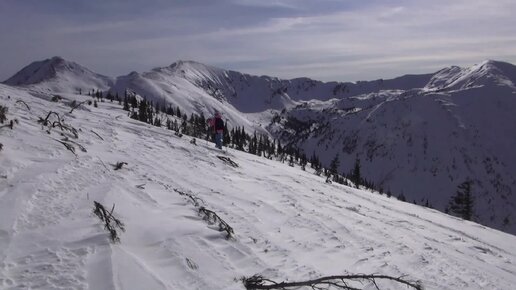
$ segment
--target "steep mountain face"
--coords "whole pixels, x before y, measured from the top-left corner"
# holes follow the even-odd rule
[[[394,195],[403,194],[408,200],[422,204],[426,202],[440,210],[444,209],[460,183],[471,179],[475,201],[475,219],[480,222],[515,234],[516,184],[516,154],[513,148],[516,143],[516,132],[513,127],[516,122],[516,90],[513,82],[515,74],[514,65],[489,61],[471,68],[463,69],[456,67],[447,68],[436,73],[423,88],[408,90],[389,90],[323,102],[317,101],[307,102],[277,116],[268,128],[284,142],[290,142],[302,148],[309,155],[316,151],[326,165],[339,153],[342,173],[349,173],[358,157],[361,162],[362,175],[385,191],[390,190]]]
[[[449,67],[432,74],[402,76],[394,79],[356,82],[322,82],[304,78],[286,80],[265,76],[255,76],[217,68],[190,61],[179,61],[169,66],[141,73],[135,72],[117,78],[113,82],[73,63],[57,58],[31,64],[6,82],[11,85],[20,85],[57,92],[76,92],[79,87],[85,90],[96,86],[101,89],[115,91],[122,95],[127,91],[135,93],[156,103],[164,103],[180,108],[183,113],[211,115],[215,109],[222,112],[230,127],[243,126],[249,132],[255,131],[267,134],[303,149],[308,156],[315,152],[326,166],[339,153],[342,174],[349,172],[356,158],[360,158],[364,177],[386,191],[390,190],[395,195],[403,194],[410,201],[429,204],[442,211],[459,184],[467,180],[473,180],[473,192],[476,199],[474,220],[516,234],[516,217],[513,213],[516,208],[516,181],[514,176],[516,156],[512,148],[516,142],[515,121],[516,101],[516,67],[509,63],[486,61],[468,68]]]
[[[3,83],[8,85],[29,87],[33,89],[62,93],[76,93],[80,90],[85,93],[90,90],[107,90],[114,83],[111,78],[95,73],[84,67],[76,63],[65,60],[60,57],[52,57],[54,58],[34,62],[24,68]]]

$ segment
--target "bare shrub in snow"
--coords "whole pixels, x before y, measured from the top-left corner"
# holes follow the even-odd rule
[[[115,205],[113,204],[111,211],[107,211],[103,205],[96,201],[93,202],[95,207],[93,212],[95,213],[104,224],[105,229],[110,233],[110,238],[113,243],[120,242],[120,238],[118,233],[117,228],[124,232],[125,232],[125,226],[120,220],[113,216]]]
[[[114,170],[118,170],[122,169],[123,164],[124,165],[128,165],[128,163],[126,162],[118,162],[115,164],[111,164],[114,166]]]
[[[91,104],[91,100],[84,101],[77,104],[78,103],[74,100],[70,105],[72,109],[71,109],[69,113],[71,114],[74,110],[81,106],[82,104],[87,103],[90,105]]]
[[[225,163],[231,166],[236,168],[239,167],[238,164],[228,157],[224,156],[217,155],[217,157]]]
[[[212,224],[217,223],[219,224],[219,231],[225,231],[227,235],[226,234],[226,239],[233,237],[234,233],[233,228],[230,226],[223,220],[214,212],[205,208],[206,207],[203,207],[199,208],[199,214],[203,215],[203,219],[207,221]]]
[[[191,193],[188,193],[178,189],[175,189],[173,190],[182,196],[185,196],[189,198],[189,199],[193,204],[196,208],[197,207],[202,203],[204,204],[204,202],[202,199],[195,196]]]
[[[40,117],[39,118],[38,123],[40,123],[44,126],[48,128],[48,130],[49,134],[51,129],[56,127],[60,128],[62,132],[68,132],[72,134],[74,138],[78,138],[78,131],[72,126],[65,123],[59,115],[58,113],[51,111],[50,111],[44,119]],[[53,122],[50,118],[54,116],[55,117]]]
[[[8,110],[9,109],[5,106],[0,105],[0,124],[3,124],[7,119],[7,115],[6,117]]]

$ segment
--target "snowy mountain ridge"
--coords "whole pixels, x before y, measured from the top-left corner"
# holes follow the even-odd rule
[[[390,191],[397,196],[403,194],[408,200],[422,204],[427,203],[443,212],[459,184],[467,180],[472,180],[476,204],[474,220],[511,233],[516,233],[516,177],[516,154],[512,148],[516,143],[515,122],[516,67],[512,64],[488,60],[468,68],[449,67],[432,74],[408,75],[389,80],[364,81],[355,83],[337,82],[322,82],[304,78],[285,80],[267,76],[255,76],[204,65],[193,61],[181,61],[143,73],[133,72],[115,79],[110,89],[123,95],[125,91],[133,92],[157,103],[165,102],[188,114],[212,115],[214,110],[222,111],[230,127],[243,126],[246,131],[264,133],[303,150],[309,156],[315,152],[327,168],[332,159],[339,153],[341,173],[349,173],[357,157],[362,163],[364,177],[385,191]],[[57,88],[66,88],[70,80],[57,77],[50,82],[60,84]],[[61,92],[77,92],[74,86]],[[35,85],[47,86],[48,80]]]
[[[435,89],[439,90],[444,89],[450,90],[453,89],[466,89],[475,86],[479,86],[486,85],[492,82],[502,85],[506,85],[515,88],[516,76],[516,68],[510,64],[491,60],[488,60],[468,68],[462,68],[454,66],[441,70],[436,73],[425,87],[425,88],[430,90]]]
[[[516,283],[516,237],[478,224],[449,216],[432,209],[398,201],[366,190],[328,183],[309,168],[304,172],[297,164],[292,167],[283,163],[230,149],[216,150],[213,144],[198,140],[195,146],[189,136],[177,137],[172,131],[130,119],[117,103],[99,102],[98,108],[85,104],[70,112],[70,103],[90,100],[88,96],[63,93],[61,101],[53,102],[42,93],[0,84],[0,105],[7,107],[7,121],[16,119],[13,129],[1,128],[0,175],[0,288],[8,290],[23,289],[156,289],[207,289],[244,290],[240,277],[258,274],[275,281],[299,281],[331,275],[374,273],[421,281],[426,290],[485,289],[511,290]],[[92,212],[95,201],[100,202],[125,224],[125,232],[119,232],[121,243],[112,244],[101,221]],[[234,239],[227,239],[217,224],[210,224],[204,219],[195,202],[214,212],[234,229]],[[64,124],[77,129],[77,139],[67,130],[42,125],[38,120],[46,117],[49,111],[56,112]],[[370,282],[348,284],[357,289],[400,290],[400,284],[379,280],[377,285]],[[67,143],[76,149],[74,154],[60,142]],[[322,107],[326,102],[317,101],[312,105]],[[126,162],[118,171],[113,165]],[[235,164],[225,163],[224,158],[232,160]],[[50,121],[59,120],[52,114]]]
[[[46,60],[34,62],[24,68],[3,83],[15,86],[24,86],[49,92],[62,93],[60,92],[77,93],[80,89],[85,93],[92,89],[105,90],[109,89],[113,84],[113,79],[96,73],[74,62],[69,61],[57,56]]]

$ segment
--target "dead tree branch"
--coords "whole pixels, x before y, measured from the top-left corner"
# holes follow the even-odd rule
[[[89,130],[102,140],[104,141],[104,140],[99,134],[92,130]]]
[[[202,199],[197,197],[190,193],[187,193],[178,189],[175,189],[173,190],[182,196],[186,196],[192,202],[195,207],[197,207],[201,204],[199,203],[205,204],[205,203]]]
[[[237,163],[232,160],[228,157],[219,155],[216,156],[225,163],[231,166],[236,168],[239,167]]]
[[[77,108],[82,105],[82,104],[87,103],[91,104],[91,101],[89,100],[81,102],[80,103],[75,105],[72,102],[72,108],[69,113],[70,114]]]
[[[94,207],[95,205],[94,212],[104,224],[105,229],[110,233],[110,238],[113,243],[120,242],[120,238],[118,233],[117,228],[124,232],[125,232],[125,226],[120,220],[113,216],[115,205],[114,203],[110,212],[106,210],[104,206],[98,202],[94,200]]]
[[[60,140],[54,139],[55,140],[60,143],[64,145],[66,148],[67,149],[73,153],[75,155],[76,155],[75,148],[70,144],[66,142]]]
[[[47,114],[47,115],[45,119],[39,117],[38,123],[40,123],[44,126],[48,127],[49,129],[52,128],[59,127],[64,133],[64,131],[68,131],[73,134],[74,138],[78,138],[78,131],[73,127],[64,123],[58,113],[51,111]],[[50,123],[49,118],[54,115],[57,117],[57,121]]]
[[[233,228],[230,226],[223,220],[214,212],[205,208],[206,207],[200,207],[199,210],[199,214],[204,215],[203,218],[205,220],[209,223],[213,224],[215,223],[219,223],[219,231],[225,231],[227,235],[226,234],[226,239],[229,239],[233,237],[234,233]]]
[[[58,113],[51,111],[47,114],[47,115],[45,119],[44,119],[40,117],[39,118],[38,123],[42,123],[43,126],[48,126],[48,120],[51,115],[55,115],[60,123],[61,121],[61,119]]]
[[[118,170],[122,169],[123,164],[124,165],[128,165],[128,163],[126,162],[118,162],[115,164],[111,164],[114,166],[114,170]]]
[[[8,107],[0,105],[0,124],[2,124],[7,120],[7,116],[6,116],[8,111]]]
[[[284,289],[305,286],[310,287],[313,289],[329,289],[329,287],[334,287],[338,289],[353,290],[361,290],[349,285],[350,282],[361,282],[368,281],[374,285],[376,289],[380,290],[376,280],[389,280],[394,281],[417,290],[423,290],[423,287],[420,281],[411,281],[405,280],[400,277],[395,277],[384,275],[364,275],[358,274],[356,275],[342,275],[321,277],[321,278],[311,280],[296,282],[276,282],[269,279],[266,279],[259,275],[255,275],[249,278],[243,277],[242,281],[246,289]]]
[[[0,126],[0,129],[6,127],[8,127],[12,130],[14,126],[14,124],[13,120],[10,120],[10,122],[8,124]]]
[[[66,137],[61,141],[72,143],[78,146],[82,152],[87,152],[86,148],[77,142],[76,142],[72,140],[68,139],[68,137]]]
[[[30,110],[30,108],[27,104],[27,103],[22,100],[18,100],[17,99],[16,104],[21,103],[25,105],[28,110],[29,112]]]

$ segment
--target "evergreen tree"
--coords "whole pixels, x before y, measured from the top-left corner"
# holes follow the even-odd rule
[[[340,166],[339,154],[338,152],[332,161],[331,160],[330,166],[329,173],[335,175],[337,175],[339,166]]]
[[[360,159],[358,158],[356,158],[354,168],[351,175],[351,179],[355,184],[357,189],[362,182],[362,179],[360,169],[361,168],[360,163]]]
[[[147,103],[148,102],[144,99],[139,102],[138,112],[139,120],[143,122],[147,122],[148,120],[148,116]]]
[[[457,191],[455,195],[451,197],[448,208],[448,211],[452,214],[462,218],[466,220],[471,220],[473,216],[473,209],[474,203],[473,198],[471,192],[471,187],[472,183],[469,179],[457,186]]]

